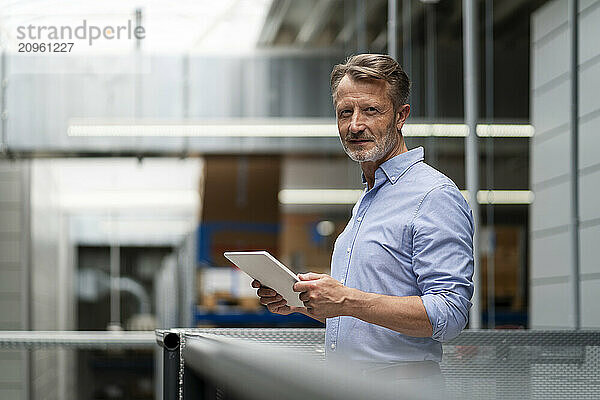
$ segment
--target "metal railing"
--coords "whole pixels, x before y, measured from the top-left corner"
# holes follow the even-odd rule
[[[29,349],[58,347],[63,348],[92,349],[135,348],[152,349],[156,343],[156,336],[154,332],[148,331],[130,331],[122,332],[100,331],[0,331],[0,349]]]
[[[161,345],[163,353],[163,392],[165,400],[197,398],[251,399],[265,397],[300,399],[319,399],[398,398],[400,393],[402,398],[431,398],[430,393],[414,390],[416,386],[391,386],[379,377],[365,375],[353,366],[325,362],[323,329],[221,329],[206,329],[159,330],[155,332],[84,332],[0,331],[0,348],[5,350],[62,348],[73,349],[156,349],[156,341]],[[457,338],[444,344],[444,358],[440,366],[445,382],[445,398],[490,399],[550,399],[555,398],[588,399],[598,398],[600,391],[600,331],[521,331],[467,330]]]
[[[248,329],[248,335],[243,339],[243,329],[216,329],[212,332],[208,330],[157,331],[157,339],[165,351],[164,378],[164,400],[179,399],[251,399],[262,400],[266,398],[298,400],[315,399],[333,400],[394,399],[398,399],[398,387],[389,385],[381,378],[363,376],[361,371],[353,366],[323,361],[322,343],[323,329]],[[431,399],[416,387],[402,386],[403,399]],[[177,384],[167,383],[173,379]]]
[[[0,331],[0,358],[4,371],[11,371],[0,376],[0,398],[10,397],[31,399],[44,398],[75,399],[90,396],[93,390],[100,390],[108,386],[128,389],[126,379],[113,380],[110,369],[96,369],[96,361],[107,362],[111,365],[123,368],[137,368],[125,371],[124,375],[151,378],[155,386],[156,400],[162,398],[162,363],[160,350],[156,345],[156,337],[154,331],[129,331],[123,332],[101,331]]]
[[[437,398],[433,394],[422,390],[414,391],[415,385],[394,385],[371,375],[366,381],[364,375],[348,366],[342,375],[332,373],[332,366],[329,361],[324,364],[324,329],[222,329],[192,329],[165,331],[157,331],[157,339],[165,351],[164,380],[164,400],[198,398],[252,399],[267,396],[275,398],[348,398]],[[533,331],[467,330],[457,338],[444,344],[444,360],[440,363],[443,379],[444,398],[491,399],[550,399],[554,398],[593,399],[600,393],[600,331]],[[315,382],[307,387],[294,383],[299,382]],[[352,377],[352,382],[348,383],[349,370]]]

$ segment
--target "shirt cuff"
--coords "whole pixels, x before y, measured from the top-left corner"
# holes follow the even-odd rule
[[[424,294],[421,298],[432,327],[432,339],[442,342],[446,337],[447,325],[447,306],[443,300],[439,298],[439,296],[432,294]]]

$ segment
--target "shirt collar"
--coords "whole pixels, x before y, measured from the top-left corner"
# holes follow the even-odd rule
[[[413,165],[424,160],[424,151],[423,147],[418,147],[416,148],[396,156],[386,161],[379,166],[375,173],[376,181],[382,170],[384,176],[394,185],[398,179],[405,174],[408,169]],[[366,179],[363,172],[362,174],[361,172],[362,182],[366,184]]]

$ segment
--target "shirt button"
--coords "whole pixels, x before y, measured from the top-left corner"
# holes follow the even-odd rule
[[[361,222],[362,221],[362,217],[359,216],[357,219],[358,222]]]
[[[351,248],[349,246],[347,249],[347,253],[350,253],[351,252]]]
[[[396,179],[395,175],[394,177],[393,175],[390,179],[393,181],[397,180]]]
[[[331,347],[332,350],[335,350],[336,346],[335,343],[332,343],[330,347]]]

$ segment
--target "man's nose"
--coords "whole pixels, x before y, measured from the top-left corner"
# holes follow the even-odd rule
[[[364,123],[360,111],[357,111],[353,113],[349,128],[351,133],[357,133],[363,131],[365,127],[364,128]]]

